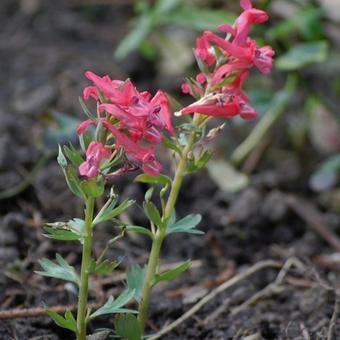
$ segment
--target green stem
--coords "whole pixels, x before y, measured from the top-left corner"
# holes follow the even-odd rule
[[[143,288],[142,293],[142,298],[139,305],[139,309],[138,318],[141,329],[144,331],[148,313],[148,309],[150,301],[152,287],[155,274],[158,266],[160,255],[161,247],[165,236],[165,232],[159,228],[152,242],[152,246],[147,267],[147,271],[145,276]]]
[[[89,267],[91,262],[92,250],[92,230],[94,206],[95,200],[92,198],[88,198],[86,202],[85,215],[84,239],[82,255],[82,259],[80,280],[78,300],[77,323],[77,340],[86,340],[86,327],[87,303],[88,297],[89,275]]]
[[[139,305],[139,311],[138,318],[140,326],[144,333],[145,325],[147,318],[148,310],[153,282],[158,266],[162,244],[166,235],[166,227],[158,229],[153,240],[152,246],[147,267],[142,293],[142,298]],[[190,136],[187,144],[182,153],[181,159],[177,167],[174,179],[173,179],[170,193],[165,206],[163,217],[163,221],[167,222],[172,215],[185,174],[187,163],[188,154],[193,148],[195,140],[195,131],[193,131]],[[197,114],[194,118],[194,125],[198,121],[199,117]]]

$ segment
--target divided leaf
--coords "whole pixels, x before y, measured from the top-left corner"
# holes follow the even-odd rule
[[[153,235],[152,232],[148,229],[144,227],[132,225],[128,225],[130,226],[126,226],[126,231],[128,231],[143,234],[153,239]]]
[[[143,207],[144,205],[144,211],[149,220],[155,224],[156,226],[161,227],[163,226],[163,222],[162,221],[161,216],[157,208],[152,202],[148,201],[149,202],[144,202]]]
[[[145,174],[139,174],[134,180],[134,182],[148,183],[151,184],[160,184],[164,186],[171,184],[171,180],[168,176],[164,175],[152,176]]]
[[[56,254],[56,263],[45,258],[41,260],[39,260],[39,264],[40,264],[44,271],[36,271],[37,274],[44,276],[56,278],[67,281],[73,282],[77,284],[79,283],[79,279],[74,268],[68,264],[65,260],[60,254]]]
[[[45,232],[44,236],[55,240],[66,241],[70,241],[77,240],[81,241],[83,236],[84,220],[78,219],[74,219],[69,221],[65,223],[63,222],[49,223],[48,222],[44,228]]]
[[[135,201],[126,199],[117,207],[115,207],[117,201],[115,198],[111,203],[104,211],[99,213],[93,222],[93,225],[107,221],[119,215],[129,208],[129,207],[135,203]]]
[[[130,340],[140,340],[142,337],[142,331],[140,327],[139,323],[135,315],[131,314],[119,314],[115,316],[114,324],[116,333],[123,339]]]
[[[200,214],[190,214],[188,215],[182,219],[168,226],[167,234],[177,233],[181,232],[183,233],[200,234],[204,234],[204,232],[198,229],[196,229],[196,227],[200,222],[202,218]]]
[[[66,156],[72,163],[75,167],[78,167],[83,161],[83,159],[80,153],[74,147],[70,142],[69,146],[64,146],[63,149]]]
[[[127,283],[128,289],[133,290],[134,290],[134,297],[139,303],[142,296],[142,292],[146,271],[146,267],[142,267],[138,265],[134,265],[128,272],[127,275]]]
[[[133,290],[128,289],[123,292],[120,296],[115,299],[111,296],[109,298],[105,304],[96,311],[89,316],[89,320],[91,320],[99,316],[108,314],[121,313],[137,313],[137,311],[125,308],[121,308],[126,304],[134,297],[135,291]]]
[[[171,139],[166,137],[164,137],[163,140],[163,144],[168,148],[172,150],[177,153],[177,154],[181,156],[182,155],[182,151],[180,147]]]
[[[191,263],[188,259],[188,261],[186,261],[172,269],[163,273],[155,275],[154,284],[156,284],[163,281],[170,281],[176,278],[182,273],[186,271],[186,270],[190,268]]]
[[[106,259],[99,263],[96,263],[96,261],[92,260],[91,265],[90,263],[89,271],[91,274],[104,275],[110,274],[114,269],[118,267],[119,263],[120,262],[115,261],[111,261],[107,259]]]
[[[104,192],[104,184],[105,186],[104,180],[101,176],[99,180],[95,178],[85,180],[80,182],[80,186],[82,190],[88,198],[89,197],[96,198],[102,196]]]
[[[50,310],[46,310],[47,314],[52,318],[57,325],[63,328],[69,329],[75,333],[77,332],[77,324],[75,319],[71,311],[70,310],[66,310],[64,317],[57,313],[57,312]]]

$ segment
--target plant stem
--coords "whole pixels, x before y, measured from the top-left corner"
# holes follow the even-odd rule
[[[145,328],[150,300],[151,293],[154,277],[156,273],[159,261],[162,244],[166,235],[167,226],[158,229],[153,240],[152,246],[147,267],[142,293],[142,298],[139,305],[139,311],[138,318],[140,326],[143,332]],[[187,163],[188,154],[192,150],[195,140],[195,131],[192,131],[189,137],[188,142],[182,153],[181,159],[177,167],[174,179],[173,179],[170,193],[165,206],[163,217],[163,221],[167,222],[172,215],[185,174]],[[198,119],[199,115],[195,115],[194,120],[194,126]]]
[[[86,327],[87,303],[88,297],[89,275],[89,267],[91,262],[92,248],[92,229],[94,206],[95,200],[92,198],[88,198],[86,201],[85,214],[84,239],[82,255],[81,273],[80,278],[79,291],[78,300],[77,323],[77,340],[86,340]]]
[[[158,265],[160,256],[160,252],[163,241],[165,236],[166,230],[158,229],[152,243],[152,246],[147,267],[147,271],[145,276],[142,293],[142,297],[139,306],[138,318],[140,326],[144,333],[145,325],[147,319],[149,303],[150,303],[151,292],[153,281]]]

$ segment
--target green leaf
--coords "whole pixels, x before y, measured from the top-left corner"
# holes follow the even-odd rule
[[[119,215],[129,208],[129,207],[135,203],[135,201],[126,199],[119,206],[115,208],[116,200],[113,200],[112,204],[109,205],[104,211],[99,213],[96,217],[93,222],[93,225],[101,223],[110,220],[115,217]]]
[[[58,164],[63,168],[67,166],[67,160],[63,153],[61,146],[59,145],[57,160]]]
[[[83,200],[85,199],[85,195],[82,189],[80,184],[81,182],[76,171],[73,167],[69,165],[68,167],[62,168],[67,184],[71,192],[81,199]]]
[[[73,267],[68,264],[63,258],[60,254],[56,254],[56,261],[57,263],[51,261],[45,258],[41,260],[39,260],[39,264],[40,264],[44,271],[36,271],[37,274],[44,276],[56,278],[67,281],[73,282],[77,284],[79,283],[79,279]]]
[[[102,275],[106,275],[111,273],[114,269],[118,267],[119,263],[120,262],[115,261],[111,261],[107,259],[98,264],[96,261],[92,260],[91,265],[90,263],[89,271],[91,274]]]
[[[69,146],[64,146],[63,148],[66,156],[72,163],[75,167],[79,167],[80,164],[83,163],[83,159],[79,151],[75,149],[71,143],[70,144]]]
[[[92,114],[88,108],[87,107],[82,97],[79,96],[78,99],[81,106],[83,110],[83,111],[85,114],[89,119],[93,119],[94,118]]]
[[[211,151],[207,150],[205,151],[204,151],[196,161],[195,164],[196,168],[196,172],[197,171],[203,168],[208,162],[211,158],[212,158],[213,154]]]
[[[170,281],[176,278],[182,273],[186,271],[186,270],[190,268],[191,263],[190,261],[186,261],[181,264],[170,270],[160,274],[156,274],[155,277],[155,284],[156,284],[163,281]]]
[[[99,177],[99,179],[95,178],[88,179],[80,182],[80,186],[85,195],[88,197],[96,198],[102,196],[104,192],[104,189],[105,185],[103,177]]]
[[[143,205],[144,207],[144,211],[149,220],[155,224],[156,226],[161,227],[163,224],[160,214],[156,206],[150,201],[146,202],[145,201]]]
[[[46,237],[57,240],[77,240],[82,241],[83,236],[84,224],[85,224],[84,220],[75,218],[65,223],[66,222],[47,223],[44,229],[47,233],[43,235]]]
[[[47,223],[45,227],[44,228],[45,233],[44,236],[51,239],[63,241],[68,241],[79,240],[83,237],[79,233],[72,230],[67,223],[58,222],[56,223]]]
[[[77,324],[75,319],[71,311],[70,310],[66,310],[64,317],[52,310],[46,310],[47,314],[52,318],[57,325],[63,328],[69,329],[75,333],[77,332]]]
[[[81,235],[83,235],[83,233],[85,226],[85,221],[83,219],[75,218],[73,219],[68,221],[68,224],[72,231],[79,233]]]
[[[163,143],[167,148],[172,150],[176,152],[177,154],[182,155],[182,151],[180,147],[174,142],[170,139],[165,137],[163,139]]]
[[[145,192],[145,197],[144,195],[145,202],[149,202],[151,199],[154,191],[154,187],[153,186],[151,187]]]
[[[304,67],[314,63],[320,63],[325,61],[328,55],[328,43],[325,41],[320,41],[316,42],[311,42],[298,44],[291,48],[288,52],[277,59],[276,63],[276,67],[281,70],[288,71],[297,70]]]
[[[89,316],[89,320],[91,320],[99,316],[108,314],[121,313],[136,313],[138,312],[130,309],[122,308],[125,304],[126,304],[133,298],[135,293],[134,290],[127,289],[120,296],[115,299],[111,296],[109,298],[105,304],[96,311]]]
[[[127,285],[130,290],[134,290],[134,297],[139,303],[140,301],[142,296],[142,292],[146,271],[146,267],[142,267],[138,265],[136,265],[129,269],[127,273]]]
[[[235,18],[235,15],[231,14],[224,10],[219,10],[203,8],[192,6],[186,5],[181,7],[175,11],[170,15],[161,18],[160,20],[162,23],[182,26],[186,27],[200,31],[205,30],[212,30],[217,31],[217,26],[221,23],[228,23],[232,24]],[[167,1],[170,3],[172,1]]]
[[[145,39],[152,28],[153,24],[153,19],[151,15],[143,15],[134,23],[133,28],[129,34],[121,41],[116,50],[114,54],[115,57],[120,60],[124,59],[128,54],[139,48],[141,42]]]
[[[81,148],[84,153],[86,153],[86,151],[89,145],[93,139],[92,135],[87,131],[83,133],[79,136],[79,141]]]
[[[167,234],[178,233],[178,232],[196,234],[204,234],[204,232],[195,228],[200,223],[201,219],[202,218],[200,214],[190,214],[175,223],[168,226]]]
[[[135,316],[131,314],[119,314],[115,316],[114,324],[116,333],[118,335],[123,339],[130,340],[138,340],[142,339],[142,331],[136,316]]]
[[[127,226],[126,227],[126,231],[128,231],[143,234],[153,239],[153,236],[152,232],[148,229],[144,227],[133,225],[129,225]]]
[[[134,182],[148,183],[151,184],[160,184],[164,186],[168,185],[171,183],[171,179],[168,176],[164,175],[152,176],[145,174],[140,174],[142,175],[138,175],[134,180]]]

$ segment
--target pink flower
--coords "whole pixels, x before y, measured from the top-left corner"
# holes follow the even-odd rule
[[[90,98],[94,98],[96,100],[100,99],[99,98],[98,91],[96,87],[94,86],[87,86],[83,91],[83,97],[86,101],[87,100]]]
[[[255,54],[254,63],[257,68],[264,74],[268,74],[271,72],[273,63],[273,58],[275,54],[275,53],[271,46],[264,46],[256,49]]]
[[[77,134],[80,135],[84,133],[89,127],[90,126],[95,123],[90,119],[83,121],[78,127],[76,130]]]
[[[268,16],[266,12],[253,8],[250,1],[241,1],[241,6],[244,10],[236,20],[235,22],[234,29],[235,30],[233,35],[234,37],[232,42],[240,46],[246,46],[248,36],[250,28],[253,24],[261,24],[268,20]]]
[[[163,91],[159,90],[151,100],[150,103],[152,108],[150,121],[153,125],[166,130],[171,134],[173,134],[174,130],[171,119],[172,115],[170,108],[168,97],[166,95]]]
[[[249,99],[243,91],[242,89],[243,85],[249,74],[249,73],[246,69],[238,74],[232,83],[224,87],[214,94],[206,97],[206,99],[195,103],[184,108],[181,112],[183,114],[195,113],[196,112],[210,116],[229,118],[233,117],[239,114],[243,119],[250,119],[256,117],[257,114],[255,109],[249,105]]]
[[[216,62],[216,57],[211,51],[211,47],[207,39],[203,36],[200,37],[196,39],[196,47],[195,52],[197,57],[203,61],[207,66],[210,66]]]
[[[236,99],[239,106],[239,114],[241,118],[246,119],[252,119],[256,117],[257,113],[255,109],[249,104],[249,98],[242,89],[244,82],[248,78],[249,74],[249,70],[245,70],[238,74],[238,75],[233,82],[229,85],[222,88],[222,92]]]
[[[191,90],[189,85],[187,83],[183,83],[181,86],[181,89],[184,94],[191,94]]]
[[[244,48],[221,38],[210,31],[206,31],[204,34],[208,40],[214,43],[222,49],[225,53],[227,57],[232,59],[228,62],[230,63],[225,64],[218,68],[213,77],[213,83],[215,84],[225,75],[229,72],[231,72],[235,69],[243,69],[250,68],[254,65],[264,74],[270,73],[272,68],[274,52],[270,46],[265,46],[260,48],[256,46],[256,41],[252,39],[248,38],[247,40],[247,44]]]
[[[202,84],[206,83],[207,79],[205,74],[201,72],[202,73],[200,73],[196,75],[196,79],[198,83]]]
[[[79,167],[79,172],[81,176],[85,176],[91,178],[96,177],[100,172],[100,166],[103,160],[111,158],[112,152],[109,148],[105,147],[102,143],[96,141],[92,141],[89,145],[86,151],[86,161],[82,163]]]
[[[214,85],[218,84],[225,78],[236,72],[239,72],[243,70],[248,68],[248,62],[245,62],[237,60],[236,61],[225,64],[219,67],[214,73],[212,77],[212,84]]]
[[[162,170],[162,166],[155,157],[153,145],[148,148],[143,147],[136,143],[125,134],[121,132],[111,124],[107,122],[102,123],[112,134],[115,137],[117,146],[123,148],[126,154],[130,159],[138,164],[142,168],[145,173],[150,175],[155,176],[159,175]]]
[[[93,87],[89,87],[86,93],[87,97],[91,97],[99,96],[101,92],[109,102],[99,105],[99,112],[106,111],[118,119],[119,128],[126,128],[130,130],[130,135],[137,141],[142,138],[153,143],[160,143],[163,139],[162,130],[167,130],[171,135],[174,131],[171,120],[171,113],[167,96],[164,92],[158,91],[153,98],[148,91],[139,92],[135,87],[130,80],[124,82],[115,80],[111,80],[108,76],[102,77],[98,76],[89,71],[84,74],[93,82],[98,93],[94,94]]]
[[[232,100],[228,101],[229,100],[228,96],[219,96],[215,101],[205,104],[193,104],[186,107],[180,112],[183,114],[188,114],[197,112],[198,113],[210,116],[228,118],[235,116],[239,113],[239,106],[237,102]]]
[[[108,112],[118,119],[120,128],[128,128],[131,136],[137,141],[142,138],[153,143],[160,143],[163,139],[162,130],[167,130],[171,135],[174,131],[171,120],[171,114],[168,99],[164,92],[158,91],[154,97],[149,102],[150,96],[146,93],[134,97],[130,106],[125,106],[113,104],[103,104],[99,105],[99,110]]]
[[[89,99],[87,98],[92,97],[98,100],[99,95],[98,91],[111,101],[119,104],[128,105],[127,99],[132,97],[136,91],[132,83],[128,80],[125,82],[117,80],[113,80],[108,76],[101,77],[97,75],[90,71],[85,72],[86,77],[93,82],[94,86],[89,87],[84,89],[84,99]]]

